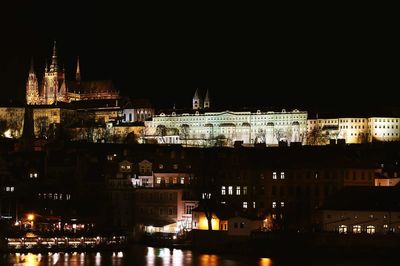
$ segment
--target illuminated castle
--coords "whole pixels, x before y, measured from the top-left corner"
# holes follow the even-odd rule
[[[85,81],[81,81],[81,76],[79,62],[79,58],[78,58],[76,67],[75,80],[66,80],[65,69],[60,69],[57,62],[56,43],[55,41],[54,44],[52,58],[50,67],[46,65],[43,79],[40,84],[34,70],[33,62],[32,60],[31,65],[26,86],[26,101],[28,105],[51,105],[60,102],[68,103],[72,101],[104,99],[119,99],[119,92],[114,87],[112,81],[108,80]]]

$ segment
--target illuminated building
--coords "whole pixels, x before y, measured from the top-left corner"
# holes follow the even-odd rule
[[[32,61],[26,85],[26,101],[28,105],[51,105],[60,102],[64,102],[68,103],[72,101],[102,99],[115,99],[119,98],[119,92],[114,87],[112,82],[108,80],[86,81],[82,81],[80,67],[78,57],[75,78],[75,80],[66,80],[66,69],[60,69],[58,65],[58,60],[56,48],[56,43],[54,42],[53,52],[50,67],[46,65],[43,79],[40,84],[34,70],[33,61]]]
[[[170,112],[162,112],[158,115],[154,115],[151,121],[145,121],[146,131],[145,140],[154,140],[158,143],[162,144],[166,143],[179,144],[190,146],[231,146],[237,141],[241,141],[245,144],[265,143],[267,145],[277,145],[281,140],[288,143],[305,141],[307,125],[307,112],[296,110],[288,112],[284,109],[280,112],[267,111],[266,112],[259,110],[255,112],[247,111],[238,111],[240,112],[229,111],[215,112],[208,109],[210,105],[210,101],[208,91],[204,103],[196,90],[193,100],[193,110],[178,112],[175,109]]]
[[[134,190],[135,198],[135,204],[134,208],[136,211],[136,223],[143,225],[147,233],[159,232],[176,233],[180,231],[188,230],[192,230],[192,210],[197,206],[198,201],[191,198],[188,189],[178,188],[137,188]]]
[[[341,118],[313,119],[308,119],[307,124],[308,140],[309,144],[323,145],[328,143],[331,138],[336,140],[341,139],[350,144],[355,143],[363,143],[377,141],[400,141],[400,119],[397,117],[371,117],[367,118],[353,117]],[[315,131],[320,131],[319,140],[309,141],[313,139],[312,133],[318,133]]]

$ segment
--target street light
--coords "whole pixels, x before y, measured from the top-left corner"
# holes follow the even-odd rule
[[[35,217],[34,214],[29,214],[28,213],[27,218],[29,221],[33,221]]]

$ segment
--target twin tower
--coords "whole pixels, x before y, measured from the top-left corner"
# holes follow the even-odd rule
[[[199,97],[199,91],[200,90],[196,89],[193,99],[192,106],[193,106],[193,110],[205,109],[209,109],[210,107],[210,100],[208,88],[207,90],[204,99]]]

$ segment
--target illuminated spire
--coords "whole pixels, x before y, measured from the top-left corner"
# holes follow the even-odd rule
[[[207,89],[204,101],[204,108],[210,108],[210,103],[209,90]]]
[[[29,73],[32,74],[34,73],[34,62],[33,57],[31,57],[31,61]]]
[[[196,89],[192,102],[193,111],[194,110],[196,110],[201,108],[200,102],[200,98],[198,93],[198,89]]]
[[[50,67],[50,71],[53,72],[53,71],[57,71],[57,61],[56,46],[56,41],[54,41],[53,52],[52,58],[52,62]]]
[[[193,98],[194,101],[196,99],[197,100],[201,99],[199,97],[198,91],[198,87],[195,92],[195,94]]]
[[[79,59],[79,55],[77,58],[76,76],[76,80],[79,84],[81,80],[80,68]]]

